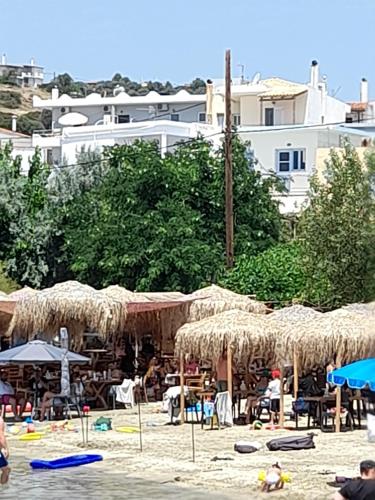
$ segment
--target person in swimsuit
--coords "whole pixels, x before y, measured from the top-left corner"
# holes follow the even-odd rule
[[[274,463],[271,468],[267,471],[265,479],[262,484],[261,490],[264,492],[268,492],[271,491],[271,487],[274,490],[282,489],[284,485],[281,475],[282,471],[281,467],[278,463]]]
[[[10,468],[7,460],[9,456],[9,450],[7,442],[5,435],[5,426],[3,418],[0,415],[0,469],[1,473],[0,480],[0,484],[3,485],[7,483],[9,478],[10,472]]]

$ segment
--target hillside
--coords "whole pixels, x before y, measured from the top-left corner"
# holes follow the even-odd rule
[[[32,103],[32,99],[33,95],[37,95],[42,98],[47,98],[49,94],[48,90],[42,89],[21,88],[17,86],[6,84],[0,84],[0,127],[11,129],[11,123],[12,115],[18,116],[17,125],[17,131],[29,134],[35,129],[46,128],[49,120],[48,113],[43,113],[39,111],[33,110]]]

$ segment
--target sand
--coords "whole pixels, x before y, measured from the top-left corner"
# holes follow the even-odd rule
[[[373,458],[375,447],[366,441],[366,431],[362,430],[337,434],[316,432],[316,449],[287,452],[269,452],[266,447],[252,454],[242,455],[233,451],[234,443],[239,440],[256,440],[264,445],[269,440],[280,436],[305,435],[305,431],[269,430],[253,431],[247,426],[236,426],[219,430],[202,430],[200,425],[195,425],[196,462],[192,462],[192,427],[189,423],[182,426],[165,425],[168,421],[168,415],[159,412],[159,404],[141,405],[143,429],[143,452],[140,451],[139,433],[120,433],[115,430],[104,432],[89,431],[89,446],[83,446],[79,419],[74,419],[74,423],[79,432],[65,431],[48,432],[40,441],[22,442],[18,436],[7,433],[10,449],[18,455],[22,454],[26,461],[35,458],[51,459],[88,450],[103,455],[104,462],[89,466],[112,471],[123,472],[132,477],[157,481],[164,484],[172,483],[190,487],[194,486],[239,498],[267,498],[268,494],[259,493],[257,478],[259,470],[264,469],[276,461],[281,462],[284,471],[289,473],[292,481],[286,485],[284,490],[271,495],[276,498],[307,499],[329,499],[336,490],[326,483],[334,480],[335,475],[352,476],[358,474],[358,464],[362,459]],[[136,426],[138,422],[137,408],[102,412],[91,412],[90,423],[100,416],[111,416],[114,429],[121,426]],[[37,430],[47,427],[41,423]]]

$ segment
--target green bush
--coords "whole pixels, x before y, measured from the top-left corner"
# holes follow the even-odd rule
[[[22,102],[22,98],[20,93],[15,91],[0,91],[0,106],[10,109],[16,109],[20,106]]]

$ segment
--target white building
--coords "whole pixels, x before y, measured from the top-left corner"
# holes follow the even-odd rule
[[[156,92],[152,91],[144,96],[129,96],[121,86],[114,90],[114,96],[102,96],[97,93],[93,93],[83,98],[73,98],[65,94],[60,96],[57,88],[53,89],[51,99],[42,99],[37,96],[33,96],[33,107],[37,109],[48,109],[52,111],[52,129],[60,129],[65,126],[80,125],[108,125],[123,124],[151,120],[166,120],[186,122],[206,122],[205,112],[206,100],[206,95],[194,95],[182,90],[174,95],[161,95]]]
[[[33,134],[33,145],[38,147],[47,152],[50,162],[56,164],[66,163],[73,164],[77,161],[77,155],[84,150],[99,151],[106,146],[129,144],[140,138],[147,141],[157,141],[162,154],[172,150],[179,143],[196,137],[200,135],[211,137],[215,132],[213,127],[205,124],[181,122],[173,122],[169,120],[156,120],[136,123],[87,125],[88,126],[67,127],[57,130],[52,134],[47,131]],[[211,140],[219,140],[221,134],[217,134]]]
[[[350,111],[349,105],[335,98],[328,95],[327,81],[325,77],[320,78],[318,62],[313,60],[310,71],[310,81],[306,84],[292,82],[278,78],[270,78],[261,80],[259,73],[252,81],[234,84],[231,89],[233,122],[235,126],[265,126],[270,127],[284,125],[311,125],[328,124],[345,122],[346,113]],[[213,125],[223,126],[225,117],[224,86],[212,84],[207,96],[207,114]]]
[[[67,95],[59,96],[58,89],[53,89],[51,99],[43,100],[36,96],[33,97],[33,107],[39,109],[50,109],[52,113],[52,129],[48,131],[35,131],[33,135],[33,144],[46,151],[51,162],[58,164],[64,161],[75,163],[77,154],[84,149],[99,150],[105,146],[128,143],[140,138],[147,140],[158,140],[163,154],[173,145],[187,138],[196,137],[198,133],[205,135],[212,133],[213,127],[205,125],[206,117],[205,113],[206,95],[194,95],[182,90],[174,95],[161,95],[153,91],[143,96],[128,96],[121,87],[114,90],[114,96],[103,96],[93,93],[84,98],[73,98]]]
[[[309,179],[317,170],[322,171],[325,163],[319,160],[321,150],[342,147],[345,139],[349,139],[353,146],[360,147],[371,142],[375,136],[375,133],[364,130],[352,129],[341,125],[305,126],[254,127],[240,127],[239,134],[244,141],[250,141],[252,153],[256,163],[256,169],[266,176],[275,175],[284,182],[286,189],[285,195],[275,196],[279,199],[281,212],[286,214],[299,212],[306,201],[309,188]]]
[[[10,81],[22,87],[31,87],[35,88],[42,84],[44,79],[44,68],[41,66],[35,64],[35,60],[31,58],[30,64],[21,65],[9,64],[7,61],[6,56],[4,53],[1,58],[0,71],[0,76],[5,77]]]
[[[23,172],[27,172],[29,168],[29,161],[35,153],[35,149],[33,146],[31,137],[11,130],[0,128],[0,147],[4,147],[6,144],[11,143],[12,147],[12,158],[21,157],[21,169]],[[15,120],[13,120],[14,127],[15,129],[16,124]]]

